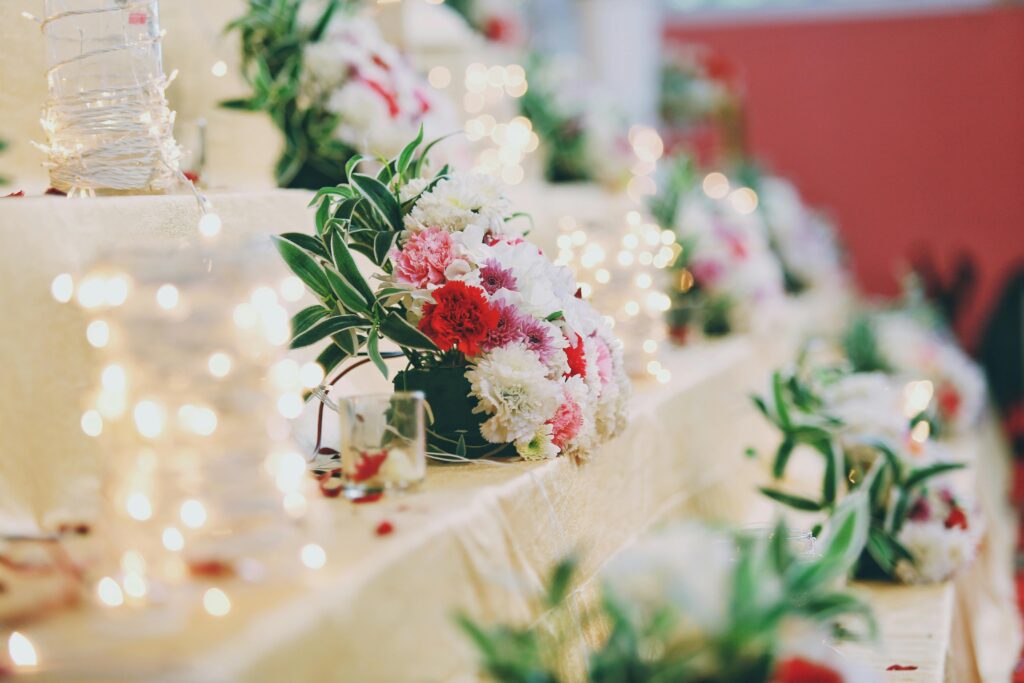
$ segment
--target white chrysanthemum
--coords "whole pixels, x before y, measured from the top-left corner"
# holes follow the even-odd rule
[[[735,329],[750,329],[762,315],[774,313],[784,298],[784,291],[782,270],[767,241],[767,229],[758,213],[741,214],[728,201],[711,199],[701,191],[694,191],[681,201],[676,221],[676,231],[689,249],[690,268],[702,289],[712,294],[728,297],[734,304],[730,312],[730,324]]]
[[[950,577],[973,560],[977,552],[979,533],[972,529],[965,530],[957,528],[947,529],[942,521],[937,520],[921,523],[910,521],[901,529],[898,540],[914,557],[914,564],[902,559],[896,566],[896,576],[905,583],[929,583],[942,581]]]
[[[824,403],[824,412],[843,421],[841,438],[845,447],[854,449],[857,444],[867,438],[879,438],[897,447],[906,439],[910,422],[904,415],[902,401],[902,389],[895,380],[883,373],[852,373],[822,387],[821,395]]]
[[[883,356],[893,369],[914,379],[929,379],[933,384],[940,414],[955,431],[962,431],[976,424],[985,406],[987,386],[984,376],[979,367],[951,341],[905,313],[895,312],[877,316],[875,320],[878,342]]]
[[[735,558],[734,543],[729,536],[695,524],[683,524],[642,538],[612,560],[601,573],[608,594],[617,598],[637,623],[647,623],[654,614],[670,606],[679,618],[669,639],[694,638],[721,632],[729,618],[729,599]]]
[[[471,395],[479,401],[473,413],[482,413],[492,416],[481,425],[481,433],[489,442],[506,443],[535,436],[541,425],[553,416],[562,398],[562,383],[548,379],[548,370],[537,355],[520,344],[514,344],[494,349],[484,354],[466,374],[471,386]]]
[[[536,433],[529,437],[524,437],[516,440],[515,444],[518,455],[526,460],[539,460],[555,458],[558,454],[559,450],[552,440],[553,427],[549,424],[541,424]]]
[[[790,271],[809,285],[840,284],[844,278],[841,255],[834,228],[806,206],[794,186],[782,178],[766,176],[761,179],[758,190],[759,204],[765,215],[768,228],[782,257]]]
[[[404,183],[399,190],[399,195],[400,199],[403,203],[412,200],[425,190],[431,181],[426,178],[413,178]]]
[[[431,227],[437,227],[453,232],[461,231],[472,225],[481,226],[492,235],[504,235],[510,231],[505,222],[512,215],[511,207],[499,182],[494,178],[480,174],[459,174],[443,179],[429,192],[423,195],[405,219],[407,229],[416,230]]]

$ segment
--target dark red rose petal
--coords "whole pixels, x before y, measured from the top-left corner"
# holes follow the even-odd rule
[[[381,536],[389,535],[394,531],[394,527],[390,521],[384,520],[378,524],[375,530],[376,535]]]

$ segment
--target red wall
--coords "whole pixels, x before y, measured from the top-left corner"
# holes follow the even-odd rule
[[[811,202],[831,211],[838,219],[861,285],[871,293],[894,294],[908,255],[923,245],[930,245],[941,267],[949,272],[953,256],[965,249],[977,257],[981,269],[981,288],[961,333],[971,344],[1000,284],[1013,265],[1024,264],[1024,8],[1006,8],[956,14],[864,19],[824,19],[714,26],[669,25],[667,39],[703,43],[738,63],[745,83],[751,151],[776,171],[793,179]]]

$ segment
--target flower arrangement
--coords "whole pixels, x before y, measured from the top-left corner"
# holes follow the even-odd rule
[[[739,175],[746,186],[754,190],[758,198],[757,209],[766,226],[770,245],[782,268],[786,293],[797,294],[809,289],[843,286],[847,279],[843,255],[834,226],[821,215],[808,207],[793,184],[784,178],[761,173],[754,165],[746,164]]]
[[[572,87],[578,82],[575,72],[561,69],[560,64],[546,60],[535,54],[530,59],[527,65],[530,87],[519,100],[521,114],[530,120],[543,145],[545,179],[553,183],[582,182],[597,182],[616,188],[625,186],[629,179],[634,158],[625,123],[612,107],[594,93],[582,93]]]
[[[671,292],[672,304],[668,316],[671,335],[678,341],[684,341],[693,328],[711,337],[754,328],[768,319],[785,295],[781,268],[769,245],[763,219],[754,210],[703,186],[698,186],[691,162],[686,158],[677,160],[662,185],[663,189],[652,203],[652,212],[663,228],[673,230],[681,249],[671,268],[673,272]]]
[[[316,236],[288,233],[277,238],[282,257],[321,302],[295,315],[293,348],[331,340],[318,360],[328,374],[344,360],[363,353],[388,377],[380,345],[385,339],[399,346],[409,365],[394,377],[395,389],[424,391],[434,416],[427,442],[433,451],[467,457],[513,454],[532,460],[565,454],[581,460],[623,427],[630,386],[623,369],[620,346],[602,317],[579,296],[571,272],[550,262],[524,235],[500,186],[490,176],[450,173],[446,166],[430,178],[424,176],[425,158],[434,143],[423,146],[421,134],[374,177],[355,172],[358,156],[348,163],[345,183],[321,189],[316,196]],[[373,287],[356,265],[353,253],[365,255],[377,270]]]
[[[253,91],[250,97],[223,102],[229,108],[267,112],[285,137],[285,149],[274,173],[279,186],[315,189],[338,182],[346,162],[357,154],[386,159],[399,152],[421,125],[436,135],[457,129],[457,119],[450,103],[440,99],[395,48],[383,40],[375,24],[340,0],[313,2],[298,0],[249,0],[247,12],[227,27],[241,34],[243,74]]]
[[[776,501],[802,511],[830,514],[844,497],[866,491],[872,516],[866,548],[855,569],[860,578],[887,577],[903,581],[936,581],[946,579],[973,559],[982,528],[978,510],[956,489],[948,474],[965,466],[950,459],[941,445],[930,439],[922,417],[906,410],[905,395],[893,379],[881,373],[856,373],[846,364],[813,364],[805,358],[791,371],[773,373],[771,391],[753,399],[759,410],[783,435],[775,454],[771,471],[776,480],[783,480],[794,453],[814,453],[824,461],[820,496],[812,497],[786,492],[776,487],[763,487],[762,492]]]
[[[518,0],[447,0],[445,5],[463,17],[468,25],[483,36],[489,41],[506,45],[518,45],[524,42],[526,35],[525,18],[523,14],[522,2]]]
[[[987,402],[987,387],[984,375],[979,366],[964,353],[950,336],[927,311],[915,312],[906,308],[866,313],[854,319],[845,333],[843,342],[853,367],[858,370],[886,373],[913,383],[917,395],[916,408],[928,422],[936,436],[962,433],[977,424]]]
[[[607,636],[589,655],[584,680],[592,682],[649,681],[747,683],[797,683],[801,681],[858,682],[873,679],[824,645],[829,636],[839,639],[874,635],[875,625],[869,608],[856,597],[835,587],[861,552],[867,533],[867,511],[863,499],[850,498],[831,521],[820,557],[801,557],[790,548],[781,525],[773,534],[757,537],[693,525],[670,528],[648,536],[625,550],[601,572],[601,601],[580,609],[579,630],[586,634],[595,622],[603,622]],[[483,673],[496,682],[579,680],[562,675],[558,665],[570,657],[580,635],[569,628],[555,629],[484,626],[464,616],[459,621],[480,654]],[[540,608],[571,610],[572,561],[555,568]],[[863,627],[851,632],[854,617]],[[837,624],[844,617],[845,629]]]

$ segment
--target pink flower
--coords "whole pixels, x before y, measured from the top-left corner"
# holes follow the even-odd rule
[[[504,347],[512,343],[523,340],[522,321],[522,316],[518,311],[515,306],[499,299],[491,300],[491,308],[499,313],[498,324],[489,332],[482,346],[486,350]]]
[[[498,261],[494,259],[489,259],[480,270],[481,285],[488,293],[492,295],[500,289],[506,289],[512,291],[517,291],[517,281],[511,269],[503,269]]]
[[[612,381],[614,373],[614,366],[611,352],[604,340],[595,335],[593,338],[597,352],[597,364],[598,374],[603,386]]]
[[[552,440],[555,445],[562,449],[577,436],[583,424],[583,413],[581,407],[565,393],[565,402],[561,404],[548,424],[552,425]]]
[[[701,285],[713,285],[721,276],[724,268],[720,262],[713,260],[697,260],[689,267],[697,283]]]
[[[398,281],[419,288],[425,288],[429,285],[439,285],[445,282],[445,269],[455,260],[451,235],[441,228],[428,228],[411,235],[401,249],[392,249],[391,260],[395,267],[395,276]]]
[[[543,363],[550,364],[555,354],[561,351],[561,347],[556,344],[562,336],[560,331],[553,326],[530,316],[522,316],[521,321],[521,329],[527,348],[537,353]]]

